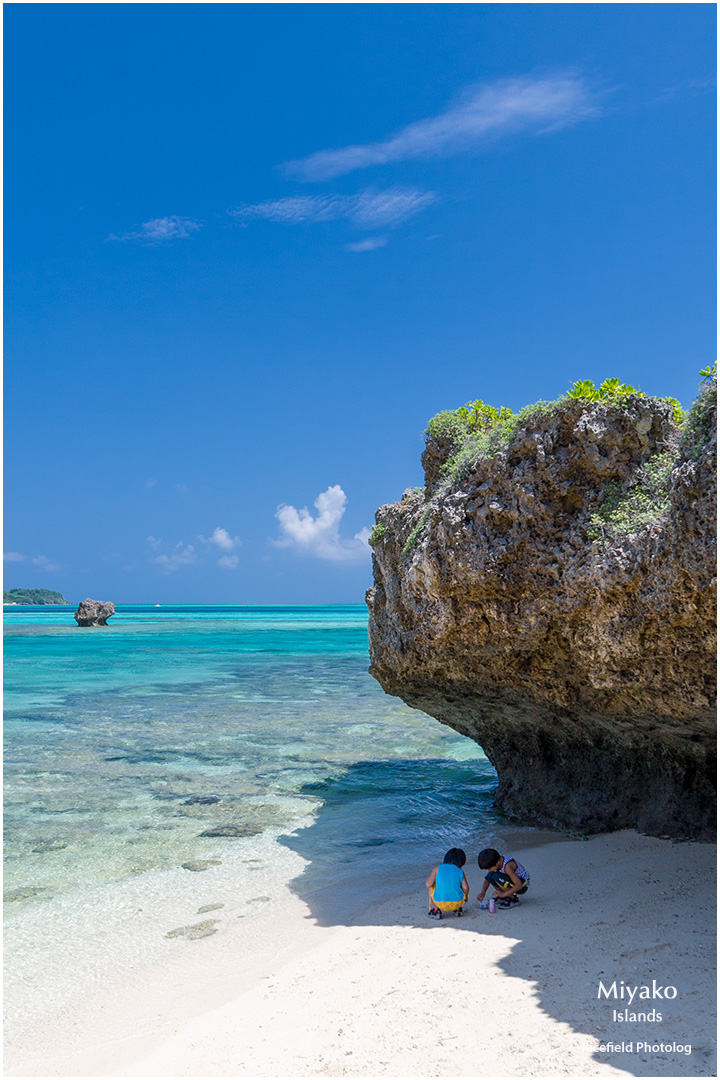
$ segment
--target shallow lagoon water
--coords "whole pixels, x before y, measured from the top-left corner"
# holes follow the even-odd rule
[[[76,628],[70,608],[5,608],[6,858],[5,896],[12,907],[208,857],[266,830],[289,831],[323,805],[332,809],[333,830],[325,829],[324,848],[346,868],[372,846],[374,864],[401,859],[436,836],[441,847],[450,832],[493,824],[497,819],[490,802],[495,773],[478,746],[384,693],[367,672],[366,609],[360,606],[312,608],[121,607],[106,628]]]
[[[77,628],[70,608],[5,608],[5,831],[6,994],[10,1038],[151,962],[170,963],[185,937],[166,938],[185,925],[210,920],[210,932],[227,934],[248,956],[273,937],[273,922],[300,897],[316,918],[335,919],[418,879],[419,903],[427,867],[449,847],[492,836],[501,823],[491,804],[496,774],[477,745],[384,693],[368,673],[366,608],[359,606],[262,608],[121,606],[106,628]],[[209,904],[222,905],[204,917],[197,912]]]

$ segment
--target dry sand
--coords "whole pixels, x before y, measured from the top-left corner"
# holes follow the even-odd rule
[[[246,955],[234,952],[232,934],[219,933],[199,940],[176,939],[173,963],[156,964],[72,1011],[72,1016],[29,1033],[7,1053],[6,1076],[284,1077],[325,1076],[710,1076],[715,1074],[715,849],[712,845],[675,843],[627,832],[513,852],[531,870],[531,891],[515,909],[488,914],[473,900],[482,879],[475,863],[468,866],[472,903],[463,918],[427,919],[423,886],[347,918],[323,905],[294,898],[281,921],[258,923],[259,948]],[[614,1022],[613,1009],[624,1013],[628,999],[598,999],[598,987],[624,984],[676,987],[676,998],[633,1002],[630,1012],[661,1012],[660,1022]],[[608,1043],[632,1049],[605,1052],[598,1047]]]

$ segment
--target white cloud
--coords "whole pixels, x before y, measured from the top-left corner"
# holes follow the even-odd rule
[[[236,555],[226,555],[217,560],[217,565],[225,569],[235,569],[239,562],[239,557]]]
[[[435,193],[397,187],[393,187],[382,191],[366,190],[359,195],[350,217],[354,224],[364,228],[371,228],[399,223],[418,213],[437,200]]]
[[[598,109],[590,90],[580,76],[567,74],[543,78],[526,77],[470,86],[457,102],[438,115],[412,123],[384,141],[317,152],[303,159],[286,163],[285,171],[308,181],[324,180],[360,169],[415,158],[424,158],[457,153],[494,136],[521,131],[540,132],[581,120],[597,113]]]
[[[373,250],[387,245],[387,237],[372,237],[356,242],[345,244],[345,250],[352,252],[364,252]]]
[[[131,230],[121,235],[111,235],[108,239],[123,241],[139,241],[149,245],[153,245],[172,240],[186,238],[201,228],[201,224],[190,219],[176,216],[169,216],[150,220],[138,226],[133,226]]]
[[[319,195],[317,196],[292,196],[253,205],[244,205],[228,212],[234,217],[264,219],[291,224],[336,220],[345,216],[347,211],[347,198],[335,195]]]
[[[182,542],[178,542],[169,554],[165,553],[154,556],[151,561],[159,566],[162,573],[170,574],[185,566],[194,564],[199,561],[193,545],[184,546]],[[163,542],[149,536],[149,540],[155,551]]]
[[[282,536],[275,542],[276,546],[294,548],[298,553],[332,561],[360,560],[369,556],[367,541],[369,529],[363,529],[350,540],[340,538],[339,530],[340,522],[345,512],[347,498],[342,488],[335,484],[318,496],[314,504],[319,513],[316,518],[305,508],[298,510],[292,505],[280,504],[275,515],[280,524]]]
[[[161,539],[151,535],[146,538],[154,553],[149,560],[160,568],[163,574],[169,575],[186,566],[194,565],[203,561],[193,544],[185,544],[181,541],[171,548]],[[223,528],[217,527],[210,537],[198,536],[199,541],[209,546],[214,545],[222,554],[216,563],[224,569],[235,569],[239,562],[239,556],[229,553],[243,545],[239,537],[233,537]]]
[[[11,562],[21,562],[26,560],[26,556],[18,552],[8,551],[10,552],[4,552],[3,557],[4,561]]]
[[[396,225],[419,213],[438,199],[434,192],[398,186],[383,190],[369,189],[348,196],[334,195],[292,196],[262,203],[242,206],[228,212],[234,217],[241,220],[262,219],[288,224],[315,223],[345,219],[360,228],[372,228]]]
[[[157,484],[157,480],[155,479],[149,479],[145,481],[145,486],[148,488],[152,488],[156,486]]]
[[[44,555],[40,555],[33,558],[32,563],[40,569],[49,572],[54,572],[60,569],[60,564]]]
[[[213,534],[208,538],[201,535],[197,538],[207,544],[214,544],[224,551],[232,551],[234,548],[242,546],[242,542],[239,537],[231,537],[229,533],[224,528],[216,527]]]

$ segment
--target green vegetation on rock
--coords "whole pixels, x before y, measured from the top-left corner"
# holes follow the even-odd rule
[[[700,372],[704,380],[697,398],[691,407],[684,428],[681,443],[681,447],[690,459],[696,461],[701,455],[704,448],[710,441],[715,429],[715,412],[717,388],[716,364]]]
[[[3,604],[10,604],[39,605],[59,605],[66,604],[69,602],[58,592],[45,589],[26,589],[16,588],[4,592]]]
[[[432,508],[429,504],[422,512],[419,520],[408,536],[402,548],[401,559],[406,560],[411,553],[418,545],[421,534],[431,515]]]
[[[485,403],[481,400],[471,401],[455,410],[444,410],[429,420],[425,435],[450,450],[441,469],[441,474],[453,483],[464,478],[480,459],[490,457],[509,446],[518,430],[533,420],[548,416],[559,409],[566,401],[601,402],[625,407],[631,397],[646,397],[643,392],[615,378],[607,378],[597,388],[592,380],[577,380],[564,395],[555,401],[540,401],[524,407],[516,413],[505,406],[496,407]],[[672,405],[674,422],[680,426],[685,423],[687,416],[678,400],[670,396],[657,399]],[[712,370],[708,368],[702,375],[706,378],[712,378]]]
[[[482,745],[498,772],[497,804],[508,812],[587,833],[619,828],[713,840],[715,821],[716,544],[715,377],[708,368],[699,397],[682,426],[671,402],[639,395],[620,383],[582,383],[558,401],[530,406],[515,415],[474,402],[432,418],[423,452],[424,494],[407,487],[400,500],[377,510],[377,523],[388,527],[373,557],[374,586],[368,593],[371,672],[384,689]]]
[[[641,391],[627,384],[621,384],[618,378],[608,378],[597,389],[592,380],[583,380],[575,382],[564,397],[572,399],[620,401],[632,395],[643,397],[646,395]]]
[[[677,454],[676,447],[656,455],[639,469],[630,488],[624,491],[616,481],[608,485],[598,511],[591,515],[587,532],[590,538],[601,542],[607,542],[619,535],[627,535],[638,531],[645,526],[663,519],[670,507],[669,482]]]
[[[368,541],[371,547],[375,547],[380,540],[388,533],[388,526],[385,524],[375,524],[372,529]]]

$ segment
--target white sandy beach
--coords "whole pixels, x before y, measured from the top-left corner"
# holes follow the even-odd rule
[[[292,896],[274,913],[271,903],[253,925],[252,943],[233,934],[240,912],[208,873],[192,875],[194,887],[226,897],[225,907],[206,913],[187,910],[188,926],[217,917],[212,937],[163,939],[163,952],[96,993],[22,1031],[6,1050],[6,1076],[406,1076],[711,1076],[715,1071],[714,845],[675,843],[627,832],[512,851],[531,871],[532,889],[517,908],[489,915],[473,900],[482,880],[473,855],[467,862],[472,901],[465,917],[429,921],[422,883],[351,918]],[[675,986],[676,998],[634,1003],[632,1011],[655,1009],[662,1022],[613,1022],[613,1009],[624,1013],[628,1001],[597,999],[600,980],[607,988],[616,980],[627,985]],[[598,1047],[609,1042],[619,1049],[608,1053]]]

